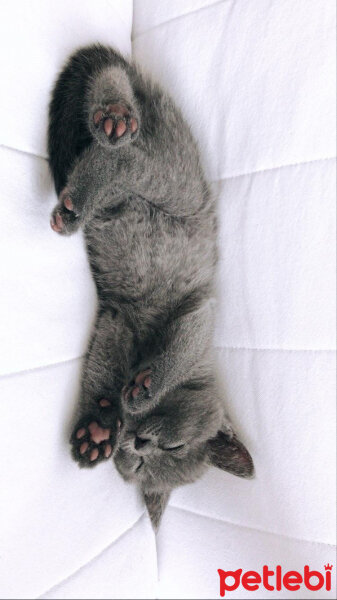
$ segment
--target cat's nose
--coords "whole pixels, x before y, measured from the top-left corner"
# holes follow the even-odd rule
[[[134,445],[135,449],[140,453],[142,453],[144,451],[148,450],[150,442],[150,440],[149,439],[141,438],[137,436],[135,436]]]

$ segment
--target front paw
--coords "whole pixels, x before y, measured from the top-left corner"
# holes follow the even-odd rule
[[[51,218],[50,224],[52,229],[56,232],[64,235],[73,233],[80,227],[80,213],[76,206],[73,198],[68,188],[64,188],[60,194],[59,198],[59,202],[54,209]]]
[[[122,389],[122,401],[126,410],[131,413],[135,413],[142,412],[149,409],[154,403],[151,369],[147,367],[146,369],[138,371],[128,384]]]
[[[80,467],[91,467],[111,457],[116,447],[121,428],[121,422],[118,417],[114,416],[109,418],[109,425],[106,424],[107,418],[103,418],[104,422],[94,414],[88,414],[79,419],[74,429],[70,440],[73,458],[77,461]],[[102,400],[100,404],[104,409],[106,405],[101,403],[108,403],[108,400]],[[109,413],[109,405],[107,407]]]

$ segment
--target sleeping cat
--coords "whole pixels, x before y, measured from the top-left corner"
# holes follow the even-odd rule
[[[91,467],[111,457],[123,478],[140,485],[153,525],[157,528],[171,490],[180,485],[195,481],[210,464],[245,478],[253,475],[253,462],[247,450],[237,438],[224,412],[224,403],[217,385],[212,347],[214,312],[214,281],[217,258],[216,241],[217,230],[216,205],[204,177],[196,144],[189,128],[171,98],[134,65],[110,48],[97,45],[81,49],[72,56],[56,82],[50,106],[49,141],[50,166],[59,200],[52,214],[51,226],[58,234],[71,234],[81,227],[84,233],[89,260],[98,295],[97,319],[84,364],[78,413],[71,440],[73,456],[80,466]]]

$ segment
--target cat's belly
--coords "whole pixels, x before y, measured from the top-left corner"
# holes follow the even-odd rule
[[[117,298],[133,301],[149,299],[159,305],[178,298],[194,287],[204,276],[209,278],[214,251],[211,242],[204,239],[198,240],[199,236],[191,237],[185,227],[165,215],[154,213],[141,206],[142,210],[126,210],[112,220],[93,223],[86,233],[87,244],[90,264],[99,293],[103,294],[106,300]]]

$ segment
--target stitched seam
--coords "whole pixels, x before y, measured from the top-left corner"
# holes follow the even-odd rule
[[[111,11],[113,16],[117,13],[119,18],[122,22],[125,27],[126,31],[127,34],[130,30],[130,26],[126,21],[123,14],[119,11],[116,5],[116,3],[111,4],[111,0],[105,0],[106,3]],[[133,16],[133,4],[132,7],[132,13],[131,24],[131,28],[132,30]],[[131,42],[131,37],[130,40]]]
[[[288,348],[265,347],[261,347],[229,346],[222,346],[216,345],[213,347],[217,350],[231,350],[256,351],[287,352],[300,352],[317,353],[315,352],[324,353],[335,353],[337,349],[322,349]],[[38,366],[9,373],[0,374],[0,378],[13,377],[19,375],[23,375],[43,369],[56,367],[62,365],[72,362],[82,360],[84,357],[84,355],[72,358],[61,361],[56,362]]]
[[[213,347],[217,350],[233,350],[256,351],[260,351],[265,352],[263,351],[280,352],[303,352],[314,353],[318,352],[323,353],[335,353],[337,349],[317,349],[293,348],[259,347],[232,346],[223,346],[217,345]]]
[[[263,173],[270,171],[275,170],[309,164],[317,162],[323,162],[327,161],[336,160],[336,156],[329,156],[331,157],[326,157],[295,162],[295,163],[284,164],[265,168],[252,171],[229,175],[220,176],[219,178],[208,181],[213,185],[222,181]],[[15,147],[9,146],[5,144],[0,144],[0,148],[3,148],[11,151],[18,152],[44,160],[48,161],[47,156],[42,155]]]
[[[104,553],[107,551],[125,535],[131,531],[137,524],[140,521],[144,514],[144,511],[130,527],[120,534],[118,537],[85,563],[79,567],[69,575],[65,577],[60,581],[38,596],[37,600],[41,599],[47,594],[73,577],[83,569],[89,566],[95,559],[100,557]]]
[[[157,24],[152,27],[142,31],[136,35],[131,34],[131,42],[144,35],[155,30],[164,25],[170,24],[178,20],[186,17],[192,14],[195,14],[201,11],[212,7],[218,5],[222,4],[229,0],[219,0],[203,6],[202,6],[197,9],[178,15],[167,20]]]
[[[33,152],[20,149],[16,147],[9,146],[5,144],[0,144],[0,148],[4,148],[4,149],[12,151],[21,153],[29,156],[33,156],[40,159],[47,161],[49,161],[48,160],[47,156],[44,156]]]
[[[243,528],[258,532],[281,537],[294,541],[303,542],[316,545],[321,545],[328,546],[332,548],[336,548],[336,545],[331,543],[305,539],[306,538],[300,538],[293,536],[264,529],[247,525],[227,519],[223,519],[219,517],[209,515],[203,512],[181,507],[170,503],[169,506],[174,509],[189,513],[208,519]]]
[[[211,184],[215,184],[222,181],[227,180],[235,179],[236,178],[249,176],[275,170],[300,166],[314,163],[318,162],[322,162],[336,160],[336,156],[329,156],[327,157],[319,158],[296,162],[287,164],[283,164],[275,166],[259,169],[253,171],[240,173],[231,175],[227,175],[221,176],[217,179],[210,181]]]
[[[15,371],[13,372],[0,374],[0,378],[11,377],[18,375],[23,375],[40,370],[47,368],[50,368],[65,364],[70,362],[82,360],[84,358],[84,354],[83,356],[76,357],[57,362],[44,365],[40,365],[35,367],[30,368],[21,370],[22,371]]]
[[[155,600],[158,600],[159,598],[159,586],[160,582],[159,571],[159,559],[158,546],[157,533],[154,534],[155,542],[156,562],[156,576],[155,595]]]

